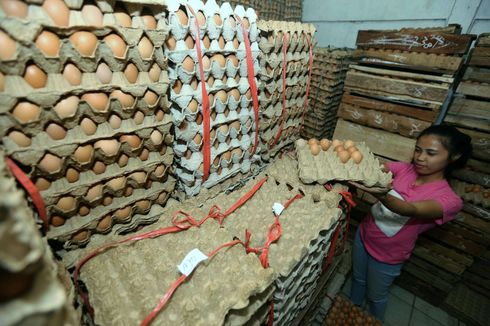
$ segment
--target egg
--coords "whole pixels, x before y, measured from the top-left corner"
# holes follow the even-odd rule
[[[343,145],[343,142],[337,139],[334,139],[332,142],[332,147],[334,148],[338,146],[339,145]]]
[[[96,227],[98,231],[103,232],[107,231],[112,225],[112,217],[109,215],[107,215],[98,222],[97,227]]]
[[[193,137],[193,140],[196,145],[200,145],[202,140],[202,136],[198,133]]]
[[[187,48],[189,49],[193,49],[195,44],[193,37],[190,35],[188,35],[184,40],[185,43]]]
[[[146,173],[144,172],[135,172],[131,174],[130,174],[129,178],[130,177],[134,180],[139,184],[143,184],[145,182],[146,178]]]
[[[90,234],[88,231],[84,230],[77,232],[72,238],[71,240],[74,242],[79,243],[84,242],[89,239]]]
[[[221,17],[218,13],[215,13],[213,17],[214,22],[216,26],[221,26],[223,21]]]
[[[2,9],[6,16],[12,16],[22,18],[26,18],[28,13],[28,5],[22,1],[16,0],[2,0],[1,2],[0,0],[0,5]]]
[[[351,157],[354,162],[354,163],[358,164],[362,161],[363,157],[362,153],[358,152],[360,151],[356,151],[352,153],[351,152]]]
[[[220,100],[222,103],[226,103],[227,101],[227,95],[226,91],[222,90],[221,90],[216,93],[216,98]]]
[[[142,59],[151,59],[153,52],[153,45],[149,39],[145,36],[140,40],[140,41],[138,45],[138,49],[140,56],[141,54]]]
[[[123,189],[125,186],[126,181],[126,177],[122,176],[120,177],[114,178],[108,181],[106,185],[115,191],[120,190],[118,189]]]
[[[315,156],[319,154],[321,149],[319,145],[315,143],[309,145],[311,153],[311,154]]]
[[[182,86],[183,86],[181,81],[180,80],[176,80],[173,86],[172,85],[172,89],[175,94],[179,94],[182,88]]]
[[[198,22],[198,25],[201,27],[205,26],[206,22],[206,19],[202,11],[198,11],[196,15],[196,18]]]
[[[112,71],[109,67],[105,62],[103,62],[99,64],[96,71],[96,75],[100,82],[104,84],[107,84],[111,82],[112,80]]]
[[[148,159],[149,155],[150,152],[145,148],[144,148],[140,154],[139,157],[142,161],[146,161]]]
[[[228,125],[224,124],[218,127],[218,131],[220,131],[223,135],[227,135],[228,133],[229,128]]]
[[[160,145],[163,139],[163,135],[157,130],[153,130],[151,134],[150,135],[150,139],[154,145]]]
[[[215,139],[216,135],[216,131],[215,129],[211,129],[210,134],[210,140],[213,141]]]
[[[69,39],[74,48],[84,57],[89,57],[94,55],[97,44],[97,37],[90,32],[84,31],[78,31],[71,35]]]
[[[116,98],[120,103],[123,108],[132,108],[134,104],[135,100],[133,96],[129,94],[125,93],[120,90],[114,90],[110,95],[111,98]]]
[[[3,60],[9,60],[14,58],[17,48],[17,44],[15,40],[14,40],[7,34],[1,30],[0,31],[0,44],[2,45],[0,48],[0,59]]]
[[[239,42],[237,38],[235,37],[232,42],[234,48],[237,49],[238,49],[239,45]]]
[[[158,95],[154,92],[150,90],[148,90],[145,94],[143,98],[144,101],[151,107],[157,104],[158,100]]]
[[[346,150],[343,145],[339,145],[335,147],[334,146],[334,151],[338,153],[339,152],[344,151]]]
[[[55,227],[63,225],[65,223],[65,219],[62,217],[55,215],[51,217],[51,222],[50,220],[51,225],[55,226]]]
[[[144,119],[145,119],[145,115],[140,111],[138,111],[134,114],[133,118],[134,122],[138,125],[142,123],[143,123]]]
[[[316,138],[312,138],[308,140],[308,143],[311,147],[311,145],[318,145],[319,143],[319,142]]]
[[[222,156],[223,159],[228,162],[231,160],[232,155],[231,151],[227,151],[223,153]]]
[[[49,57],[57,57],[59,53],[60,45],[60,40],[57,35],[51,32],[44,30],[37,38],[35,42],[36,47],[45,55]]]
[[[225,19],[228,23],[228,25],[234,29],[236,26],[236,22],[234,18],[232,17],[234,16],[230,16],[226,19]]]
[[[109,140],[101,140],[97,141],[94,145],[95,149],[101,149],[104,154],[108,156],[113,156],[117,154],[119,150],[120,145],[118,141],[113,139]]]
[[[85,164],[91,161],[91,159],[93,155],[93,146],[91,145],[80,145],[82,146],[78,146],[73,155],[76,161],[77,161],[81,164]]]
[[[235,101],[239,101],[240,99],[240,93],[237,88],[236,90],[235,88],[233,89],[232,89],[228,92],[228,96],[231,97],[233,97]]]
[[[347,148],[347,151],[351,154],[356,151],[358,151],[358,149],[354,146],[349,146],[351,147]]]
[[[130,28],[132,25],[132,20],[130,16],[127,13],[123,12],[116,12],[115,11],[114,16],[118,24],[123,27]]]
[[[156,29],[157,25],[157,22],[154,16],[150,15],[142,15],[141,18],[143,22],[147,29],[153,30],[151,29]]]
[[[64,27],[69,25],[70,13],[69,9],[62,0],[45,0],[42,6],[44,10],[53,21],[56,25],[60,26],[64,26]]]
[[[75,182],[79,180],[79,173],[76,169],[72,168],[68,168],[65,174],[65,177],[69,183],[71,183]]]
[[[176,13],[177,16],[180,24],[184,26],[187,26],[188,24],[188,17],[186,13],[181,9],[179,9]]]
[[[97,126],[91,119],[87,118],[83,118],[81,122],[80,121],[80,126],[83,131],[86,135],[91,135],[95,134],[96,130],[97,130]]]
[[[183,69],[190,73],[194,72],[195,64],[194,60],[189,56],[186,56],[183,61],[182,64]]]
[[[101,197],[102,195],[103,190],[103,186],[99,184],[94,186],[89,189],[84,197],[88,202],[91,202]]]
[[[104,93],[84,93],[86,94],[82,95],[81,99],[87,102],[92,109],[100,112],[104,112],[107,111],[108,102],[109,102],[108,96]]]
[[[209,57],[205,55],[202,57],[202,61],[203,69],[205,70],[209,70],[210,68],[211,62],[209,58],[207,58]]]
[[[67,80],[70,85],[75,86],[80,85],[82,78],[82,73],[74,64],[70,63],[64,67],[63,74],[64,79]]]
[[[100,27],[104,26],[103,25],[103,14],[99,8],[97,6],[89,4],[87,4],[82,7],[81,13],[86,25]]]
[[[131,212],[131,206],[127,206],[127,207],[119,209],[114,212],[114,216],[119,220],[122,221],[126,219],[130,216]]]
[[[133,187],[129,186],[127,186],[125,190],[124,196],[125,194],[126,198],[127,196],[131,196],[133,193],[133,189],[134,191]]]
[[[114,114],[109,117],[109,123],[112,129],[119,129],[121,125],[122,121],[117,115]]]
[[[237,55],[232,54],[228,56],[228,60],[230,60],[233,66],[233,67],[237,68],[239,65],[239,61],[237,57],[235,56]]]
[[[135,202],[135,204],[134,205],[140,209],[140,210],[145,211],[150,207],[150,201],[148,200],[142,200]]]
[[[96,161],[93,166],[92,169],[93,172],[98,175],[104,173],[106,169],[106,165],[102,162],[100,161]]]
[[[194,113],[198,111],[198,102],[194,99],[193,99],[189,102],[188,107],[188,109],[192,112]]]
[[[104,42],[110,47],[113,53],[116,58],[124,58],[126,54],[127,46],[124,40],[118,35],[114,33],[111,33],[103,38]]]
[[[131,83],[136,83],[136,82],[138,78],[139,72],[138,68],[132,63],[129,63],[126,67],[124,71],[124,74],[127,80]]]
[[[220,49],[224,49],[224,48],[226,44],[226,42],[223,36],[220,36],[218,39],[218,45]]]
[[[3,91],[4,91],[5,83],[5,78],[4,74],[0,72],[0,92]]]
[[[83,205],[79,208],[78,213],[81,216],[85,216],[89,214],[91,209],[86,206]]]
[[[55,123],[51,123],[45,128],[45,132],[54,140],[60,140],[66,137],[66,130],[62,127],[59,125]]]
[[[50,187],[51,183],[51,182],[46,179],[42,177],[40,177],[36,179],[35,183],[36,189],[37,187],[39,191],[43,191],[48,189]]]
[[[212,76],[209,76],[208,80],[206,82],[210,88],[213,87],[215,80],[216,79]],[[214,103],[214,96],[211,94],[209,94],[209,97],[211,105],[215,104]],[[213,99],[213,101],[210,100]]]
[[[141,144],[141,140],[138,136],[134,135],[122,135],[120,138],[120,142],[122,143],[127,142],[133,150],[134,149],[139,148]]]
[[[211,58],[211,62],[215,61],[216,62],[217,62],[220,67],[223,68],[225,67],[226,60],[224,56],[223,55],[218,53],[218,54],[213,55]]]
[[[48,78],[46,73],[38,67],[36,65],[32,64],[32,65],[27,66],[24,74],[24,78],[26,82],[34,88],[41,88],[45,87],[47,82],[47,78]]]
[[[119,157],[117,164],[118,163],[119,166],[122,167],[126,166],[128,162],[129,158],[127,155],[123,154]]]
[[[40,107],[34,104],[27,102],[19,102],[14,108],[12,112],[13,117],[17,120],[22,123],[25,123],[37,120],[39,117],[41,111]]]
[[[237,132],[240,131],[241,125],[239,121],[235,121],[230,124],[230,128],[232,128],[236,130]]]
[[[339,151],[341,152],[337,152],[337,154],[339,158],[342,163],[346,163],[350,158],[350,156],[349,152],[345,151]]]
[[[323,139],[320,141],[320,145],[323,151],[327,151],[330,146],[330,141],[327,139]]]
[[[61,211],[66,212],[72,211],[76,206],[76,199],[70,196],[66,196],[59,199],[56,205]]]
[[[158,82],[160,78],[161,72],[162,71],[158,64],[154,63],[148,73],[149,77],[152,82]]]
[[[351,140],[346,140],[344,143],[344,147],[347,149],[353,146],[354,146],[354,142]]]
[[[11,131],[8,135],[9,139],[11,140],[19,146],[22,147],[29,147],[31,144],[31,139],[28,137],[23,133],[19,131],[13,130],[15,131]]]
[[[203,37],[202,42],[205,49],[209,49],[210,48],[211,42],[210,38],[207,35]]]
[[[193,77],[191,80],[190,85],[193,90],[197,90],[198,82],[196,77]]]

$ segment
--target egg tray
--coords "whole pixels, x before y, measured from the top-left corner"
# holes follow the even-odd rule
[[[268,126],[265,131],[261,130],[260,137],[262,143],[261,148],[263,149],[261,153],[261,158],[266,161],[268,161],[275,157],[282,150],[289,145],[293,144],[299,137],[300,131],[300,119],[292,119],[285,121],[282,131],[278,140],[274,145],[274,142],[277,134],[280,128],[280,124],[279,123],[271,127]]]
[[[378,160],[363,142],[354,144],[364,157],[359,164],[355,164],[350,158],[345,164],[341,163],[332,146],[329,147],[327,151],[320,150],[320,152],[317,156],[312,155],[306,140],[301,139],[296,141],[295,145],[297,151],[299,167],[299,176],[302,181],[309,184],[315,182],[323,184],[333,180],[353,181],[360,182],[369,187],[377,186],[380,187],[386,187],[392,182],[392,174],[382,172],[382,168]]]
[[[206,254],[231,240],[230,234],[213,221],[205,222],[200,228],[193,228],[183,232],[137,242],[130,246],[118,246],[94,258],[83,267],[80,276],[89,293],[90,301],[95,311],[95,323],[102,325],[118,323],[132,324],[141,322],[151,309],[165,293],[166,289],[180,276],[176,267],[187,253],[194,248],[198,248]],[[243,247],[239,245],[222,251],[209,261],[198,266],[190,278],[176,290],[166,307],[156,317],[154,322],[158,324],[176,324],[209,325],[222,324],[228,312],[232,309],[242,309],[249,305],[251,297],[268,289],[272,281],[271,270],[263,269],[255,255],[246,255]],[[107,272],[115,276],[108,279]],[[135,295],[134,288],[139,289]],[[164,250],[155,250],[156,247]],[[120,316],[125,316],[123,321]]]
[[[274,291],[274,286],[270,286],[269,288],[265,290],[261,293],[256,294],[250,298],[250,304],[244,308],[240,309],[233,309],[229,311],[223,324],[224,326],[239,325],[245,325],[249,326],[253,324],[260,326],[264,322],[268,312],[270,308],[270,302],[272,295]]]
[[[482,186],[461,181],[456,179],[452,179],[450,183],[454,191],[466,202],[470,202],[476,205],[478,205],[486,209],[490,208],[490,189],[482,187]]]
[[[263,53],[268,54],[271,52],[280,52],[284,43],[282,36],[284,32],[288,32],[292,35],[289,40],[288,52],[296,52],[307,51],[309,46],[305,38],[300,36],[304,33],[312,36],[315,32],[315,27],[311,24],[303,24],[298,22],[270,21],[260,20],[256,23],[260,32],[259,39],[259,45]]]
[[[301,79],[303,78],[307,78],[309,66],[309,53],[306,51],[303,52],[286,53],[286,78],[291,78],[296,77]],[[260,68],[261,66],[260,74],[262,80],[278,79],[282,79],[283,73],[284,57],[283,53],[274,53],[262,56],[260,62]]]
[[[89,243],[92,233],[105,233],[110,227],[100,227],[99,223],[109,215],[112,222],[104,221],[104,224],[129,223],[134,219],[138,219],[140,215],[148,213],[151,209],[151,205],[147,208],[142,208],[137,205],[137,202],[142,201],[149,202],[149,204],[156,203],[163,205],[168,198],[168,194],[172,192],[175,186],[175,180],[170,176],[166,182],[152,182],[148,188],[142,188],[134,189],[133,193],[128,197],[114,197],[112,203],[106,206],[100,205],[92,208],[89,215],[85,216],[73,216],[65,221],[63,225],[56,227],[51,227],[47,235],[49,239],[62,243],[65,249],[73,249],[77,247]]]

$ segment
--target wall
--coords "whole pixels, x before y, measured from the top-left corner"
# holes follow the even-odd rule
[[[464,33],[475,33],[490,32],[490,0],[375,0],[303,0],[303,10],[302,21],[314,24],[318,30],[316,36],[319,46],[349,47],[354,48],[358,30],[363,29],[396,29],[404,27],[426,27],[443,26],[453,23],[461,24]]]

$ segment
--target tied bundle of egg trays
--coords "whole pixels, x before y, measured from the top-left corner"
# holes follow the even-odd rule
[[[134,216],[148,213],[153,203],[164,204],[175,185],[168,173],[173,160],[172,139],[170,133],[171,121],[165,94],[168,86],[167,66],[162,47],[168,33],[163,5],[129,5],[125,9],[102,3],[104,12],[94,4],[72,4],[54,0],[48,0],[38,4],[15,3],[26,11],[17,12],[3,2],[0,6],[2,50],[0,54],[2,76],[0,86],[0,135],[7,154],[29,169],[29,176],[41,192],[50,223],[48,238],[75,245],[86,243],[93,232],[108,232],[115,223],[136,222]]]
[[[174,148],[177,166],[176,173],[180,181],[179,186],[188,195],[194,195],[200,192],[201,186],[208,188],[240,172],[247,173],[254,161],[258,160],[258,155],[252,156],[256,131],[251,91],[249,86],[244,37],[242,27],[237,18],[239,16],[248,32],[254,65],[255,75],[259,71],[258,60],[259,49],[256,41],[258,33],[254,9],[238,6],[233,10],[229,4],[225,3],[220,7],[212,0],[204,4],[198,1],[168,3],[170,31],[165,50],[169,58],[169,76],[171,83],[171,109],[175,132]],[[202,83],[205,83],[210,105],[210,163],[208,179],[203,181],[204,168],[203,159],[204,144],[203,103]],[[197,35],[196,19],[199,26],[199,41],[202,57],[198,58],[196,39]],[[205,81],[201,80],[199,59],[202,60],[203,73]],[[186,5],[190,5],[194,13]]]
[[[298,155],[299,175],[300,179],[307,184],[315,182],[324,184],[332,180],[347,181],[354,181],[359,182],[369,187],[387,187],[391,184],[392,178],[391,172],[386,173],[382,171],[382,167],[378,160],[363,142],[355,143],[351,140],[342,141],[337,139],[331,141],[327,139],[318,140],[313,138],[307,141],[303,139],[297,140],[295,144]]]

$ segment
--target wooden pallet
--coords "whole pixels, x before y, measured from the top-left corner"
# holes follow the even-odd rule
[[[468,99],[461,96],[455,96],[443,122],[470,129],[475,129],[490,133],[490,102]]]
[[[457,89],[458,93],[483,99],[484,100],[490,100],[490,84],[486,83],[482,83],[470,81],[461,81]]]
[[[458,127],[459,130],[469,135],[472,139],[472,143],[473,151],[472,156],[475,158],[486,161],[490,161],[490,134],[486,133],[465,128]]]

